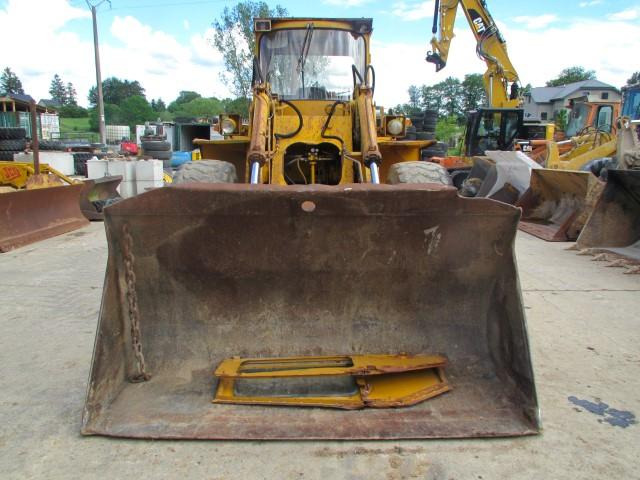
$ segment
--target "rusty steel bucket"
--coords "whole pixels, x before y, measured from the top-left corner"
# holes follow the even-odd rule
[[[633,262],[640,262],[640,170],[610,170],[605,188],[576,243],[576,247],[580,249],[594,249],[599,251],[612,253]]]
[[[559,242],[576,240],[604,187],[603,182],[589,172],[545,169],[534,169],[531,173],[531,182],[529,188],[515,205],[523,209],[522,218],[519,226],[521,230],[545,240]]]
[[[486,199],[463,199],[451,187],[431,185],[272,186],[268,185],[184,184],[155,190],[122,201],[104,210],[109,252],[104,291],[82,425],[82,434],[161,439],[378,439],[515,436],[539,433],[540,423],[520,288],[514,256],[514,242],[520,211],[515,207]],[[410,407],[348,411],[313,407],[278,407],[212,403],[217,384],[214,370],[223,359],[234,357],[277,357],[307,355],[351,355],[364,354],[443,354],[448,360],[445,370],[452,391]]]
[[[84,180],[82,193],[80,197],[80,208],[84,216],[89,220],[104,220],[103,208],[114,202],[122,199],[117,189],[122,180],[122,176],[108,176],[100,178]]]
[[[89,224],[88,220],[82,215],[79,206],[79,200],[83,185],[70,185],[26,190],[21,190],[5,193],[0,193],[0,252],[6,252],[16,248],[78,229]]]

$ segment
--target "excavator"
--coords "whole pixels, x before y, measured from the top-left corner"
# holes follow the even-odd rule
[[[520,211],[513,206],[487,199],[460,198],[442,165],[420,161],[421,149],[435,143],[431,140],[406,140],[406,118],[394,114],[376,119],[374,67],[371,63],[372,19],[260,18],[254,20],[255,49],[252,102],[246,131],[238,114],[229,112],[219,119],[223,139],[197,140],[203,159],[182,165],[170,184],[104,208],[109,251],[105,284],[81,430],[83,434],[156,439],[378,439],[489,437],[539,434],[541,425],[513,247]]]
[[[571,241],[576,239],[601,190],[601,185],[591,172],[579,170],[587,162],[615,152],[615,138],[612,120],[617,112],[617,104],[595,104],[578,100],[572,105],[568,131],[578,135],[562,143],[555,142],[553,125],[545,126],[543,139],[540,124],[524,125],[518,75],[508,55],[505,41],[488,10],[485,0],[436,0],[433,26],[432,51],[428,52],[426,60],[436,65],[436,72],[446,67],[458,6],[462,9],[477,41],[476,53],[488,66],[483,78],[489,106],[469,114],[462,152],[464,156],[461,163],[459,158],[444,158],[440,163],[449,168],[469,171],[460,192],[467,196],[485,196],[517,205],[523,209],[523,219],[520,224],[521,229],[548,241]],[[521,153],[502,154],[498,151],[510,151],[516,148],[530,151],[530,156],[539,159],[544,155],[544,169]],[[534,147],[542,147],[544,151],[532,151]]]

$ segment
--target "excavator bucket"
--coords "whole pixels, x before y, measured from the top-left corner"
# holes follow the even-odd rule
[[[80,199],[80,208],[84,216],[89,220],[104,220],[103,208],[122,199],[117,189],[122,180],[122,176],[107,176],[102,178],[88,179],[83,182],[84,187]]]
[[[634,263],[640,263],[640,170],[609,170],[606,186],[576,243],[578,249],[593,249],[597,251],[612,253]]]
[[[439,185],[395,185],[287,186],[190,183],[153,190],[110,206],[104,211],[109,251],[104,292],[82,424],[82,434],[161,439],[382,439],[515,436],[539,433],[540,424],[524,315],[514,255],[514,240],[520,213],[517,208],[488,199],[461,199],[453,188]],[[442,394],[403,407],[347,410],[334,408],[213,403],[221,373],[214,374],[223,360],[239,357],[279,364],[278,358],[332,357],[340,369],[349,358],[379,355],[419,356],[440,355],[448,384],[438,386]],[[397,398],[407,388],[399,378],[385,385],[390,398]],[[316,385],[304,384],[318,397],[332,396],[332,387],[319,381]],[[226,392],[227,398],[244,394]]]
[[[548,241],[572,241],[577,238],[605,185],[589,172],[543,169],[536,169],[531,171],[531,182],[529,188],[515,205],[522,208],[523,212],[519,228],[523,231]]]
[[[82,185],[71,185],[23,190],[17,190],[5,193],[0,193],[0,252],[6,252],[19,247],[84,227],[89,223],[82,214],[79,207],[79,200],[83,187]]]

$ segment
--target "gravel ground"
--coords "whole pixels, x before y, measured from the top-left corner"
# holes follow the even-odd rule
[[[341,442],[254,442],[138,441],[80,436],[80,420],[92,351],[107,253],[102,223],[94,223],[87,228],[0,255],[0,354],[0,478],[7,479],[133,478],[174,479],[391,479],[546,479],[640,478],[638,451],[640,428],[635,417],[640,411],[640,316],[640,275],[623,275],[621,271],[564,250],[567,244],[547,243],[525,234],[519,234],[516,246],[545,433],[535,437],[489,440]]]

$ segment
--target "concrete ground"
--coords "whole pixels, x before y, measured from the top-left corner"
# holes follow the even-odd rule
[[[0,479],[136,478],[171,479],[404,479],[640,479],[640,426],[634,416],[640,414],[640,275],[624,275],[621,271],[566,250],[566,244],[549,244],[525,234],[518,235],[517,252],[545,433],[535,437],[489,440],[330,442],[137,441],[79,436],[80,421],[92,351],[106,259],[106,246],[102,223],[94,223],[87,228],[0,255]]]

